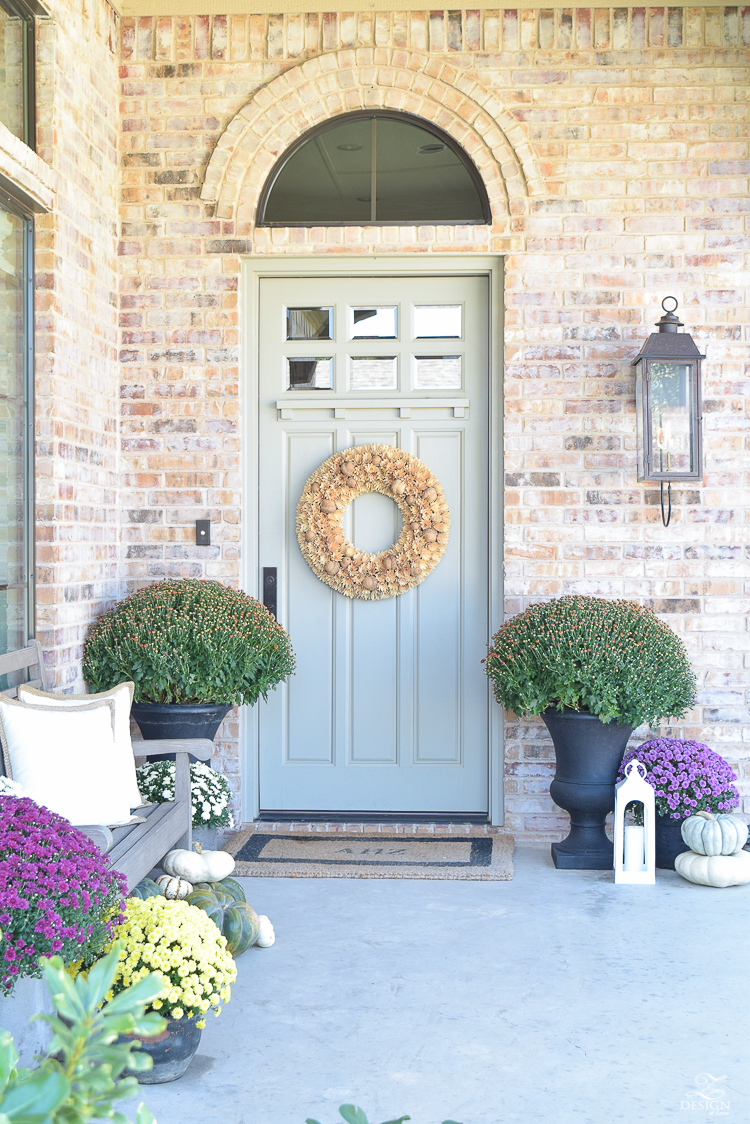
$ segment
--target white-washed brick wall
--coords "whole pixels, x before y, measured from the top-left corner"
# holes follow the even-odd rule
[[[80,687],[80,656],[87,625],[118,597],[118,496],[117,229],[118,121],[116,20],[106,0],[54,0],[52,17],[37,19],[37,152],[53,172],[50,181],[57,188],[53,211],[36,220],[36,372],[37,632],[50,664],[51,681],[61,688]]]
[[[121,21],[120,335],[123,519],[120,575],[132,586],[167,575],[196,575],[238,583],[241,527],[237,285],[241,254],[491,251],[506,255],[505,411],[506,611],[511,615],[535,600],[577,591],[646,601],[684,637],[701,689],[694,713],[670,732],[701,738],[726,754],[750,783],[747,483],[749,164],[747,138],[750,8],[675,7],[140,18]],[[433,118],[468,147],[484,176],[493,204],[493,227],[255,229],[254,218],[260,188],[277,155],[315,121],[361,105],[391,105]],[[635,483],[633,359],[667,292],[677,295],[685,324],[705,350],[705,475],[702,485],[676,487],[672,525],[661,527],[657,488]],[[552,746],[539,723],[507,721],[507,824],[520,835],[559,835],[562,818],[548,799]],[[234,721],[222,730],[217,758],[239,784]],[[214,545],[209,551],[193,546],[193,520],[209,514]]]

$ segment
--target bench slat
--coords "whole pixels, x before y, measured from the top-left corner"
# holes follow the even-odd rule
[[[123,851],[117,861],[117,869],[126,877],[129,891],[164,857],[167,852],[176,846],[176,842],[183,834],[189,825],[191,817],[190,805],[180,803],[171,803],[160,806],[165,810],[164,815],[142,836],[131,844],[130,837],[119,844]]]
[[[125,834],[110,852],[108,856],[112,865],[119,869],[118,863],[121,855],[126,853],[135,843],[153,829],[160,820],[166,816],[170,809],[174,806],[174,802],[166,802],[155,805],[147,814],[143,822],[120,830],[124,830]]]
[[[188,804],[171,802],[155,806],[145,823],[135,825],[118,843],[108,857],[113,867],[125,875],[128,882],[128,889],[132,889],[184,835],[190,819],[190,809]]]
[[[207,739],[182,739],[140,740],[133,739],[132,744],[134,757],[146,757],[158,754],[188,752],[200,760],[210,760],[213,752],[213,742]]]

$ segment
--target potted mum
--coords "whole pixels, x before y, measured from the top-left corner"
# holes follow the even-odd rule
[[[230,985],[237,979],[235,962],[219,929],[203,910],[184,902],[154,896],[144,899],[129,897],[124,906],[125,917],[114,931],[114,938],[121,943],[120,959],[113,982],[105,997],[108,1002],[149,973],[157,972],[164,985],[147,1009],[166,1019],[166,1026],[158,1035],[142,1038],[136,1033],[122,1036],[124,1040],[140,1039],[138,1048],[152,1056],[153,1068],[133,1074],[144,1084],[156,1084],[175,1080],[185,1072],[198,1047],[207,1014],[219,1015],[222,1004],[230,1000]]]
[[[235,827],[230,805],[232,794],[227,779],[201,762],[190,765],[193,842],[200,842],[205,848],[216,848],[219,833],[222,829]],[[151,761],[136,769],[138,788],[146,802],[159,803],[175,800],[175,763],[167,761]]]
[[[551,735],[556,751],[556,774],[549,791],[554,802],[571,814],[571,830],[565,841],[551,844],[555,867],[569,869],[610,869],[613,862],[613,846],[604,829],[606,816],[614,807],[614,783],[627,741],[634,728],[646,722],[653,726],[665,717],[681,717],[694,702],[695,682],[683,644],[677,635],[649,609],[627,600],[611,601],[594,597],[570,596],[532,607],[507,622],[493,637],[485,666],[498,702],[519,716],[541,715]]]
[[[19,1050],[28,1060],[45,1045],[48,1034],[43,1024],[36,1022],[28,1026],[28,1018],[44,1004],[45,992],[38,980],[41,975],[40,956],[59,955],[66,965],[75,962],[87,967],[102,955],[120,918],[121,905],[127,891],[124,876],[110,869],[106,858],[89,838],[72,826],[67,820],[26,798],[0,795],[0,996],[4,996],[2,1007],[2,1026],[15,1034]]]
[[[647,768],[646,780],[655,790],[656,819],[655,838],[657,867],[674,870],[677,855],[690,849],[682,839],[681,828],[684,820],[700,811],[716,813],[728,812],[739,804],[739,793],[735,784],[736,776],[726,760],[705,744],[690,740],[664,738],[649,741],[627,752],[623,758],[617,779],[623,779],[625,766],[635,757]]]
[[[288,635],[264,606],[247,594],[212,581],[181,579],[160,582],[134,593],[103,615],[93,626],[84,645],[83,672],[93,691],[104,691],[131,679],[135,685],[132,713],[146,739],[175,738],[214,738],[221,722],[234,705],[253,705],[294,671],[294,657]]]

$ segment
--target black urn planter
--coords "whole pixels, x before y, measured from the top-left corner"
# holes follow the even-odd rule
[[[657,814],[655,818],[655,864],[657,868],[675,870],[675,860],[678,855],[691,849],[683,840],[680,828],[685,818],[675,819]]]
[[[197,1050],[200,1043],[202,1031],[196,1026],[201,1016],[176,1020],[168,1017],[166,1027],[160,1034],[149,1038],[139,1039],[137,1035],[128,1034],[119,1037],[118,1042],[137,1042],[139,1049],[149,1054],[153,1060],[152,1069],[145,1071],[124,1070],[123,1076],[135,1076],[140,1084],[158,1084],[176,1080],[184,1074]]]
[[[131,713],[146,740],[157,740],[185,738],[205,738],[213,740],[221,723],[231,708],[225,704],[180,704],[134,703],[131,708]],[[150,757],[150,761],[163,760],[175,760],[175,754],[166,754]],[[198,760],[191,755],[191,761]]]
[[[541,715],[554,743],[556,755],[556,772],[550,787],[550,794],[554,802],[570,814],[571,828],[566,840],[551,845],[552,858],[557,869],[613,869],[613,844],[605,832],[606,815],[614,809],[616,777],[632,728],[611,722],[606,724],[590,712],[549,708]]]

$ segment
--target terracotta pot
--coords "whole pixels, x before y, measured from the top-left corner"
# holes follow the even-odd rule
[[[554,802],[570,813],[571,827],[568,838],[551,846],[553,860],[557,869],[613,869],[613,844],[605,832],[606,815],[614,809],[616,777],[632,728],[612,722],[605,724],[597,716],[585,711],[566,710],[562,713],[551,707],[541,714],[556,747],[556,773],[550,787],[550,794]]]
[[[139,1041],[139,1048],[152,1057],[154,1063],[151,1069],[144,1072],[124,1071],[123,1076],[135,1076],[140,1084],[156,1084],[169,1082],[180,1078],[186,1071],[199,1046],[202,1032],[196,1025],[201,1017],[197,1016],[191,1018],[167,1019],[167,1025],[160,1035],[139,1040],[137,1035],[124,1035],[119,1038],[120,1042]]]

